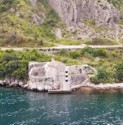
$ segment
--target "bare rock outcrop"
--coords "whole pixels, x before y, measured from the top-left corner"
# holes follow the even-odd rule
[[[66,23],[67,27],[61,32],[65,32],[66,36],[64,37],[68,37],[74,39],[83,39],[87,40],[90,39],[103,37],[109,39],[110,39],[118,41],[123,38],[123,26],[117,24],[119,23],[116,23],[122,21],[122,15],[120,11],[112,4],[110,3],[106,0],[47,0],[49,1],[49,5],[57,12],[62,21]]]
[[[37,1],[39,0],[27,0],[27,2],[28,2],[34,7],[38,6],[37,5]]]
[[[45,13],[43,11],[44,8],[42,4],[38,4],[41,3],[37,0],[26,0],[29,4],[30,2],[31,7],[32,5],[32,10],[27,9],[29,10],[28,11],[30,15],[30,16],[32,19],[32,24],[33,22],[36,26],[40,26],[44,21],[44,20],[46,17]],[[39,10],[40,10],[40,11],[39,12]]]
[[[71,25],[75,25],[87,19],[89,19],[93,20],[99,25],[111,25],[115,22],[120,19],[120,14],[114,6],[105,0],[49,0],[49,3],[51,6],[58,14],[61,18],[62,20],[66,22],[66,24]]]

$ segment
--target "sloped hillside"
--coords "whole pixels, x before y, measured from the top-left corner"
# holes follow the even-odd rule
[[[60,22],[59,18],[55,12],[48,6],[47,0],[38,0],[40,1],[34,0],[4,0],[0,1],[0,45],[3,46],[43,46],[49,46],[53,44],[52,42],[55,38],[55,36],[53,33],[53,27],[57,27],[58,23]]]
[[[32,47],[51,46],[61,44],[84,44],[82,43],[91,44],[117,44],[122,43],[123,39],[123,13],[122,15],[123,9],[123,0],[0,0],[0,46],[5,46],[7,47],[12,46],[17,46],[21,47],[28,46]]]
[[[108,0],[108,2],[112,3],[114,6],[121,10],[123,10],[122,6],[123,8],[123,0]]]
[[[122,40],[123,32],[123,26],[118,24],[122,24],[123,19],[122,8],[123,2],[120,0],[115,1],[113,0],[71,0],[49,0],[49,3],[53,9],[57,12],[60,18],[67,24],[66,33],[70,37],[76,39],[88,39],[99,38],[112,40],[116,41],[120,41],[121,38]]]

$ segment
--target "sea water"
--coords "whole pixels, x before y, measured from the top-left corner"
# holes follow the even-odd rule
[[[96,95],[90,94],[81,94],[61,95],[49,95],[46,93],[37,93],[33,92],[25,91],[21,89],[1,88],[0,89],[0,125],[123,125],[123,95],[119,94],[100,94]]]

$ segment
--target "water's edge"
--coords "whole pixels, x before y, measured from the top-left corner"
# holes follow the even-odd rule
[[[87,94],[91,94],[106,93],[121,93],[122,95],[123,91],[123,83],[118,83],[120,84],[101,84],[97,85],[91,84],[86,85],[73,89],[72,88],[72,93],[70,94],[77,94],[75,93],[79,94],[83,94],[83,93]],[[0,87],[9,88],[20,89],[24,89],[22,90],[36,92],[44,93],[49,92],[44,90],[40,91],[36,89],[31,89],[27,87],[24,86],[26,85],[12,85],[4,84],[0,84]],[[62,93],[60,94],[64,94],[66,93]]]
[[[122,125],[123,123],[123,94],[80,94],[58,95],[50,95],[46,93],[33,92],[24,90],[19,88],[15,89],[14,88],[10,88],[0,87],[0,124],[3,125]]]

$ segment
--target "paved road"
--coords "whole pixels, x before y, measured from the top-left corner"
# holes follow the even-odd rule
[[[58,51],[63,49],[68,50],[76,50],[81,49],[86,47],[88,46],[86,45],[72,46],[73,45],[69,46],[63,46],[49,47],[35,48],[27,48],[29,47],[25,48],[27,47],[23,48],[7,48],[1,47],[1,50],[5,51],[6,50],[10,50],[11,49],[17,51],[23,51],[25,49],[35,49],[41,51]],[[87,47],[97,48],[113,49],[119,49],[123,48],[123,45],[101,45],[103,46],[99,45],[91,45]]]

